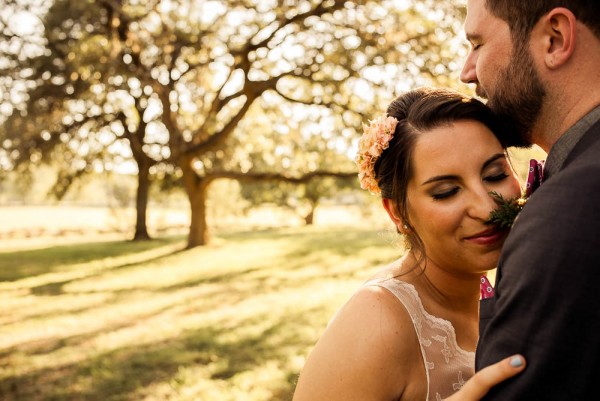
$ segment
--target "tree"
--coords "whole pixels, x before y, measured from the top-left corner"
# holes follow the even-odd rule
[[[73,177],[92,168],[110,168],[130,154],[135,159],[140,177],[138,208],[143,209],[146,176],[162,168],[179,176],[190,202],[191,218],[188,246],[202,245],[207,242],[206,196],[210,183],[219,178],[249,179],[275,179],[302,182],[310,178],[350,172],[326,170],[298,171],[276,168],[271,171],[256,171],[250,159],[224,170],[216,168],[253,106],[260,103],[275,114],[292,120],[300,116],[288,114],[292,104],[315,105],[333,114],[334,131],[356,136],[361,122],[378,110],[399,90],[451,76],[455,54],[449,51],[448,40],[457,28],[455,6],[427,0],[399,8],[394,1],[342,0],[265,1],[251,0],[210,1],[170,0],[144,2],[108,0],[73,2],[65,0],[56,0],[44,20],[46,41],[44,54],[27,60],[28,67],[17,61],[6,72],[20,74],[33,86],[25,114],[14,114],[3,134],[23,161],[64,154],[63,176]],[[23,137],[10,136],[16,126]],[[68,167],[79,166],[74,173]]]
[[[163,167],[164,144],[157,142],[154,126],[156,120],[150,115],[159,103],[148,88],[142,88],[127,64],[122,62],[118,47],[120,31],[116,27],[118,23],[109,7],[89,2],[56,1],[43,18],[42,44],[46,48],[41,52],[29,52],[25,58],[7,57],[4,71],[11,79],[25,81],[29,88],[25,108],[10,117],[3,127],[4,146],[10,151],[10,167],[20,169],[22,173],[31,173],[30,167],[45,162],[58,167],[58,176],[52,192],[58,199],[62,198],[75,180],[93,171],[112,170],[133,157],[137,170],[136,222],[134,239],[149,239],[146,218],[151,170]],[[10,2],[16,9],[20,2]]]
[[[260,119],[248,119],[253,127],[244,130],[247,134],[241,138],[243,142],[235,148],[246,148],[245,152],[252,161],[252,168],[256,171],[269,171],[279,167],[306,174],[311,171],[332,171],[330,175],[319,177],[307,177],[303,180],[293,181],[282,178],[265,182],[246,180],[242,187],[242,196],[252,205],[267,203],[289,208],[302,217],[307,225],[312,224],[315,210],[322,198],[333,197],[339,192],[347,188],[358,189],[358,181],[353,162],[348,157],[352,144],[353,136],[346,137],[338,135],[327,140],[311,132],[321,132],[322,127],[329,125],[327,119],[329,112],[319,118],[312,117],[305,120],[286,124],[287,133],[283,139],[277,133],[261,136],[262,146],[252,146],[251,132],[260,131]],[[263,124],[263,127],[276,125],[276,122]],[[281,121],[281,117],[271,116]],[[309,117],[311,112],[305,111]],[[244,127],[248,124],[240,124]]]
[[[306,225],[312,225],[314,222],[314,215],[317,208],[321,203],[322,199],[334,197],[346,189],[357,189],[357,185],[356,174],[353,173],[348,176],[340,173],[340,177],[332,176],[312,178],[302,183],[295,184],[285,181],[278,181],[256,182],[243,185],[241,193],[243,198],[249,201],[250,207],[260,204],[271,204],[289,209],[300,216],[304,221]]]

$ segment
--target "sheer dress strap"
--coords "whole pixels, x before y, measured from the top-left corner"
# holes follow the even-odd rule
[[[402,304],[410,315],[416,333],[419,340],[428,385],[427,400],[441,400],[451,395],[460,388],[474,373],[474,361],[475,353],[466,351],[459,347],[456,338],[455,330],[450,322],[444,319],[431,315],[424,309],[418,293],[413,285],[394,278],[382,278],[366,282],[366,286],[372,285],[384,288],[393,294]]]

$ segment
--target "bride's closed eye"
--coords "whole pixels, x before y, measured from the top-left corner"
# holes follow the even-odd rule
[[[441,191],[431,194],[432,198],[435,200],[442,200],[450,197],[454,195],[459,191],[459,187],[453,187],[449,189]]]
[[[484,176],[484,181],[491,182],[498,182],[503,180],[509,177],[509,175],[505,172],[503,170],[503,172],[485,177]]]
[[[429,195],[435,200],[442,200],[447,199],[455,195],[459,192],[460,188],[459,186],[454,186],[450,187],[440,188],[433,192]],[[492,174],[488,175],[483,178],[484,181],[490,183],[495,183],[500,182],[504,180],[510,176],[507,172],[503,170]]]

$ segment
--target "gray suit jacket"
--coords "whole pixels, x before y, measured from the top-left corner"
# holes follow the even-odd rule
[[[495,298],[481,306],[481,331],[476,357],[476,366],[478,370],[514,353],[521,353],[527,358],[527,367],[523,373],[495,387],[483,400],[519,401],[555,400],[567,401],[600,399],[600,250],[600,121],[587,131],[569,155],[561,170],[546,181],[531,197],[516,221],[502,251],[497,276]]]

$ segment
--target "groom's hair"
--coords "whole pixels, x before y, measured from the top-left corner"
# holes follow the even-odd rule
[[[527,40],[534,26],[542,16],[546,14],[555,8],[560,7],[567,8],[574,14],[577,19],[585,25],[600,39],[600,0],[481,0],[485,2],[485,7],[495,16],[505,21],[509,25],[513,43],[518,43]]]

